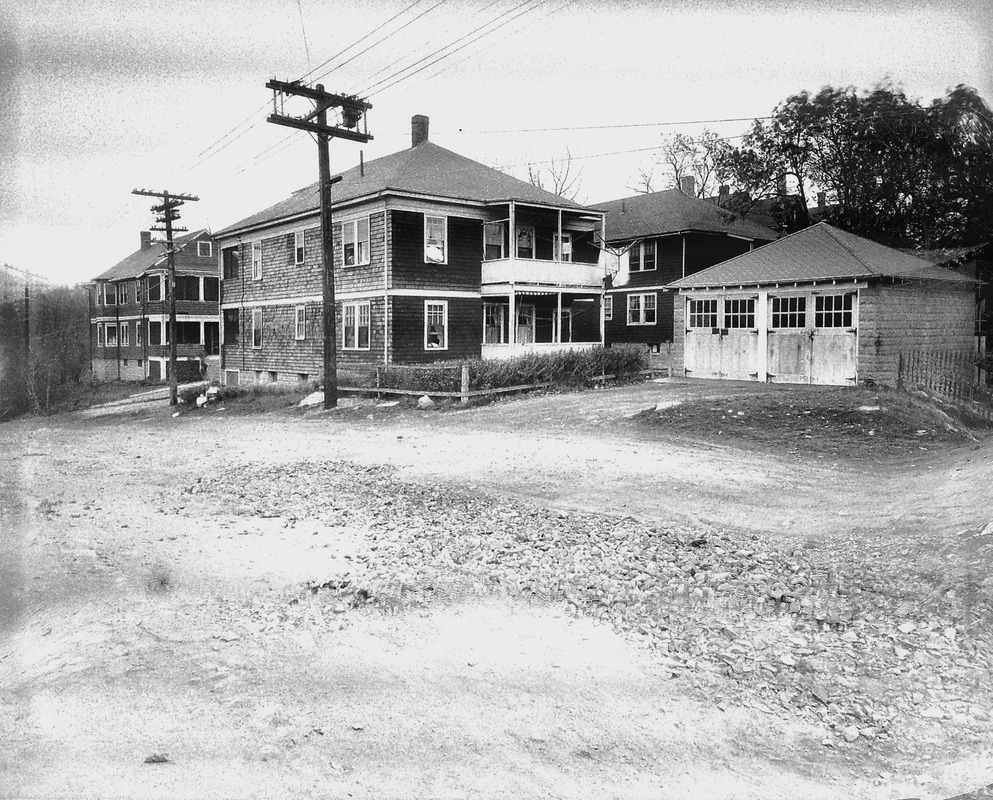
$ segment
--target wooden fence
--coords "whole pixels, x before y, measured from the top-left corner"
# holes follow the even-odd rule
[[[986,370],[979,365],[977,355],[970,351],[912,351],[899,355],[898,386],[902,388],[920,387],[952,400],[972,403],[976,412],[990,420],[993,415],[993,395],[987,382]]]

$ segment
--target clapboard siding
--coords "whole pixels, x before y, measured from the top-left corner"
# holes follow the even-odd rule
[[[392,286],[397,289],[426,289],[440,291],[479,291],[481,280],[482,246],[482,221],[448,215],[447,264],[428,264],[424,258],[424,213],[394,210],[391,215]]]
[[[441,291],[436,298],[412,297],[392,297],[392,338],[391,349],[395,363],[429,363],[434,361],[480,357],[482,330],[482,300],[473,298],[446,298]],[[425,304],[426,300],[448,301],[448,349],[443,351],[424,349]]]

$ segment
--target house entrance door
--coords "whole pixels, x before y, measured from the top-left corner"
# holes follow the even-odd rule
[[[530,344],[535,342],[535,325],[536,321],[535,306],[532,304],[525,304],[518,307],[517,312],[517,331],[516,342],[520,344]]]

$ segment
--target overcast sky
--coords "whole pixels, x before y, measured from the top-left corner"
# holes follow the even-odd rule
[[[183,226],[218,230],[317,180],[317,147],[308,136],[264,122],[272,95],[263,86],[269,78],[321,80],[328,91],[362,94],[375,105],[367,121],[375,140],[363,146],[340,139],[331,143],[332,171],[342,171],[358,163],[407,147],[412,114],[429,115],[433,142],[523,178],[528,165],[573,153],[575,170],[582,169],[580,200],[591,203],[625,196],[665,132],[696,134],[705,126],[694,121],[763,116],[791,93],[829,85],[868,88],[886,78],[926,103],[961,82],[976,87],[989,103],[993,98],[993,24],[986,0],[919,2],[900,0],[753,2],[587,2],[580,0],[180,0],[47,0],[0,13],[0,261],[67,283],[87,281],[138,248],[138,232],[152,224],[151,199],[132,195],[138,187],[199,195],[201,201],[183,206]],[[740,135],[750,125],[739,121],[707,125],[724,136]]]

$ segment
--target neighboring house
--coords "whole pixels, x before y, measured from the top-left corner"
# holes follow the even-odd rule
[[[869,382],[896,385],[901,354],[922,350],[975,351],[976,280],[819,222],[819,224],[670,284],[679,294],[675,306],[676,357],[685,374],[692,377],[845,385]]]
[[[90,304],[92,372],[99,380],[166,380],[169,375],[169,339],[168,262],[164,243],[152,243],[150,231],[141,231],[140,236],[141,248],[93,279],[89,285]],[[211,234],[206,229],[175,238],[176,309],[177,313],[177,377],[183,380],[200,377],[200,367],[204,359],[216,374],[219,361],[219,345],[217,256]]]
[[[601,345],[601,302],[603,279],[593,232],[602,229],[602,213],[539,189],[429,142],[427,117],[412,118],[412,147],[350,169],[332,188],[337,366],[343,371],[366,372],[376,364],[423,364],[447,359],[498,358],[529,352]],[[322,379],[322,246],[317,184],[217,233],[222,259],[222,362],[225,383],[284,383]]]
[[[657,352],[666,343],[673,342],[673,294],[667,287],[673,280],[689,275],[776,239],[776,232],[677,188],[598,204],[606,213],[603,265],[612,282],[605,299],[605,337],[608,344],[642,344]]]

